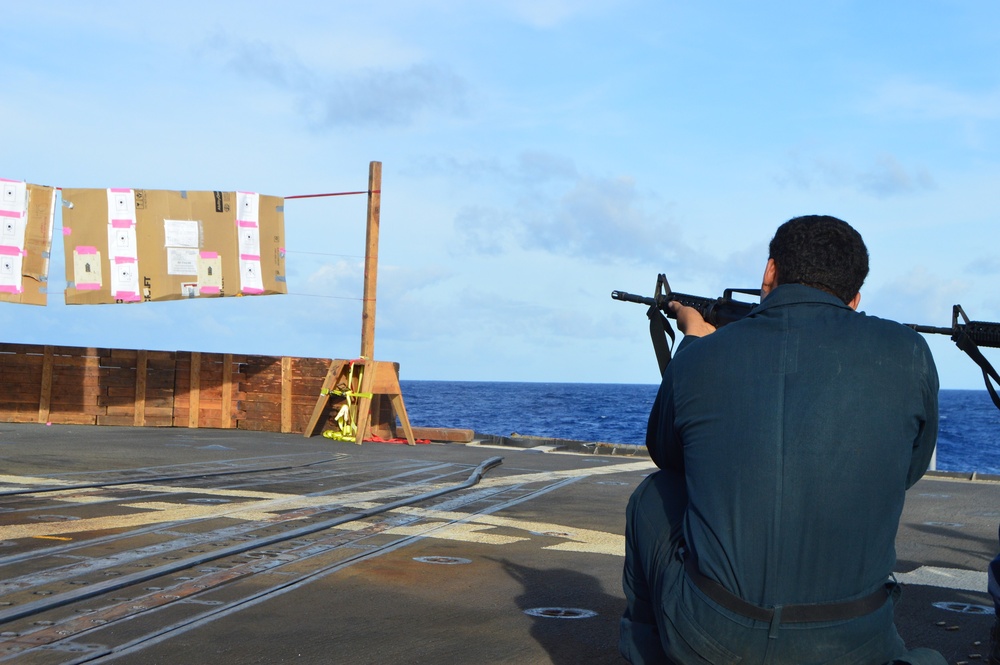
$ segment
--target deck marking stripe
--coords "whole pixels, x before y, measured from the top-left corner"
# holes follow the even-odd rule
[[[84,532],[94,530],[131,528],[147,524],[170,522],[182,520],[228,517],[235,519],[256,520],[278,509],[339,506],[350,507],[365,507],[370,502],[380,502],[390,498],[405,496],[426,487],[432,489],[445,486],[440,484],[417,485],[318,497],[252,491],[154,485],[137,483],[118,487],[161,493],[188,494],[235,497],[261,500],[227,504],[222,506],[195,506],[163,502],[151,503],[141,507],[150,510],[135,514],[81,519],[70,522],[49,522],[34,524],[11,525],[0,527],[0,540]],[[545,483],[644,470],[656,468],[648,461],[579,469],[536,473],[515,474],[480,480],[479,487],[483,489],[538,483]],[[31,485],[34,479],[15,476],[0,477]],[[92,492],[83,502],[94,501]],[[546,530],[573,530],[554,527]],[[72,503],[72,496],[63,498]],[[619,548],[616,544],[612,549],[617,552]],[[52,484],[51,479],[45,479],[46,483]],[[557,549],[566,549],[565,545]]]
[[[922,566],[913,571],[905,573],[897,573],[896,578],[900,583],[926,586],[930,586],[985,593],[987,588],[987,573],[983,571],[974,571],[950,568],[927,566]]]
[[[547,550],[605,554],[620,556],[624,556],[624,536],[619,534],[553,523],[514,519],[494,514],[477,514],[467,520],[484,528],[497,528],[518,529],[530,534],[549,533],[567,533],[566,539],[561,542],[542,547]],[[443,512],[412,506],[394,512],[448,521],[461,519],[466,514],[455,512]],[[444,530],[448,539],[456,539],[450,532],[450,527]]]

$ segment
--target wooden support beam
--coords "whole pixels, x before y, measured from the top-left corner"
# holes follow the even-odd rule
[[[233,428],[232,407],[232,395],[233,391],[232,384],[233,354],[223,354],[222,377],[222,403],[221,428]]]
[[[474,430],[466,429],[429,427],[413,427],[412,430],[414,436],[419,439],[427,439],[433,441],[468,443],[474,440],[475,435]]]
[[[148,353],[144,350],[137,351],[135,392],[133,425],[139,427],[145,426],[145,408],[147,376]]]
[[[292,357],[282,357],[281,364],[281,433],[288,433],[292,431]]]
[[[357,397],[356,444],[360,446],[370,429],[371,398],[365,396],[373,393],[379,362],[366,360],[363,363],[363,373],[359,390],[361,394]]]
[[[190,366],[189,405],[189,409],[188,428],[199,428],[200,396],[201,352],[192,352]]]
[[[39,407],[37,419],[37,423],[44,423],[48,422],[50,410],[53,372],[53,359],[54,353],[52,345],[45,345],[44,351],[39,402]]]

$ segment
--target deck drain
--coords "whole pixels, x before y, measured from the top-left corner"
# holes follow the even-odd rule
[[[471,560],[463,558],[443,556],[425,556],[423,557],[415,557],[413,560],[418,562],[443,565],[452,565],[467,564],[471,563]]]
[[[28,519],[45,522],[58,522],[79,520],[80,518],[75,516],[57,515],[35,515],[33,516],[29,516]]]
[[[543,531],[541,532],[535,531],[530,532],[535,535],[554,537],[563,538],[571,538],[573,534],[567,532],[553,531]]]
[[[535,608],[524,610],[524,613],[536,617],[566,619],[576,619],[591,618],[597,616],[596,612],[590,610],[575,608],[544,607],[540,608]]]
[[[597,484],[604,485],[619,486],[623,486],[629,484],[622,481],[598,481]]]
[[[210,504],[221,504],[230,502],[230,500],[221,498],[192,498],[187,501],[191,503]]]
[[[923,522],[924,525],[931,526],[943,527],[956,528],[960,528],[965,525],[961,523],[948,522],[934,521]]]
[[[933,604],[933,607],[949,611],[967,614],[974,614],[981,615],[994,613],[994,608],[981,605],[968,604],[955,602],[938,602]]]

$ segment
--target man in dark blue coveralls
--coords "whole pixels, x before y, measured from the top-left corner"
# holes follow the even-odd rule
[[[894,626],[893,609],[899,591],[889,582],[895,560],[894,542],[906,491],[927,469],[936,441],[938,377],[929,349],[920,335],[903,325],[858,313],[859,289],[868,273],[868,252],[858,232],[834,217],[812,216],[792,219],[779,228],[771,242],[762,285],[762,302],[748,316],[717,331],[695,310],[670,303],[685,337],[667,368],[649,419],[646,445],[659,470],[645,479],[632,495],[627,514],[624,588],[628,605],[621,624],[620,652],[632,663],[772,663],[777,665],[914,663],[945,665],[941,655],[926,649],[907,651]]]

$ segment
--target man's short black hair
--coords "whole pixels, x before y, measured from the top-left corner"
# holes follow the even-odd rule
[[[821,289],[838,297],[847,305],[859,291],[869,271],[868,252],[860,234],[846,222],[831,216],[810,215],[793,218],[779,227],[769,245],[769,257],[775,261],[777,273],[777,285],[795,283]]]

